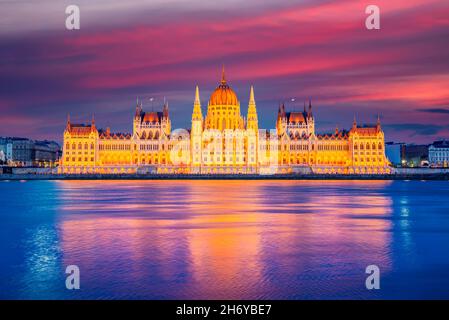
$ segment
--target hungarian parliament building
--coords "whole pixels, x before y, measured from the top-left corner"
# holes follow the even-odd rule
[[[228,84],[223,70],[221,81],[208,100],[206,116],[203,116],[199,88],[195,90],[190,130],[186,129],[172,130],[168,104],[164,103],[162,110],[158,112],[144,112],[141,102],[137,101],[133,122],[133,133],[112,133],[108,127],[105,131],[97,128],[94,119],[88,124],[73,124],[68,117],[63,140],[63,151],[58,172],[66,174],[96,174],[277,174],[311,173],[342,174],[382,174],[391,173],[385,154],[384,136],[379,117],[376,124],[359,126],[355,118],[351,130],[339,130],[326,134],[315,133],[315,122],[311,102],[300,112],[286,110],[284,103],[279,106],[275,129],[268,130],[259,128],[255,96],[253,87],[251,87],[246,117],[241,115],[240,102],[236,94]]]

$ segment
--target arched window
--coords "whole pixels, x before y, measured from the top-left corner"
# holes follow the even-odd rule
[[[81,150],[82,149],[82,145],[80,142],[78,145],[78,149]]]
[[[66,143],[66,149],[69,150],[70,148],[70,144],[68,143]]]
[[[72,145],[72,149],[75,150],[76,149],[76,145],[74,142]]]

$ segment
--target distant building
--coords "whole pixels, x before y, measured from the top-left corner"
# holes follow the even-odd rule
[[[386,156],[390,162],[393,166],[401,166],[403,158],[402,157],[402,152],[405,144],[401,143],[387,142],[385,148]]]
[[[409,167],[420,167],[429,162],[429,145],[417,145],[412,144],[408,145],[402,145],[402,165]]]
[[[9,139],[0,137],[0,153],[2,154],[1,158],[1,162],[6,163],[12,159],[12,141]]]
[[[45,140],[46,141],[35,141],[34,148],[34,155],[33,166],[45,166],[49,164],[53,165],[58,161],[60,152],[60,147],[57,143],[53,141],[49,141]]]
[[[17,137],[0,137],[0,151],[4,154],[5,162],[6,164],[16,166],[38,166],[42,167],[55,165],[59,159],[60,153],[60,147],[56,142],[44,140],[45,141],[40,141]]]
[[[20,166],[32,166],[34,158],[34,141],[30,140],[26,138],[13,138],[12,143],[12,150],[13,152],[12,161],[15,165]]]
[[[429,157],[429,162],[431,166],[440,167],[448,167],[449,163],[449,141],[443,140],[441,141],[436,141],[431,145],[430,145],[428,149]]]

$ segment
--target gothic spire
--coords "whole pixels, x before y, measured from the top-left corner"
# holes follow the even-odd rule
[[[136,105],[135,116],[136,118],[140,116],[141,114],[142,107],[142,103],[141,101],[139,105],[139,97],[137,97],[136,100]]]
[[[195,97],[194,104],[200,104],[199,88],[197,84],[195,92]]]
[[[195,91],[194,107],[193,109],[192,120],[202,120],[203,118],[201,108],[199,91],[199,87],[197,85]]]
[[[225,68],[223,63],[222,68],[222,73],[221,80],[221,84],[224,85],[226,84],[225,72]]]
[[[381,125],[380,115],[378,113],[377,119],[376,128],[379,132],[380,131]]]
[[[164,96],[164,100],[163,113],[164,118],[168,118],[167,119],[169,118],[169,113],[168,100],[167,102]]]
[[[91,126],[91,130],[94,131],[96,129],[95,122],[94,114],[92,114]]]
[[[254,90],[253,86],[251,86],[250,91],[250,96],[249,103],[250,105],[253,104],[255,105]]]
[[[253,86],[251,86],[250,91],[250,95],[248,107],[247,118],[247,128],[250,129],[258,130],[258,118],[257,114],[256,105]]]

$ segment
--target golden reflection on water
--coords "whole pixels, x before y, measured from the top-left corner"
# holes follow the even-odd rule
[[[330,297],[350,291],[352,298],[364,290],[364,268],[370,264],[378,264],[384,274],[391,269],[390,238],[392,200],[381,191],[391,183],[386,181],[227,181],[203,180],[199,181],[60,181],[63,216],[60,225],[63,254],[66,264],[80,264],[87,272],[87,277],[100,286],[112,281],[110,272],[118,272],[116,290],[129,288],[126,298],[150,289],[157,298],[258,298],[307,296],[319,293]]]

